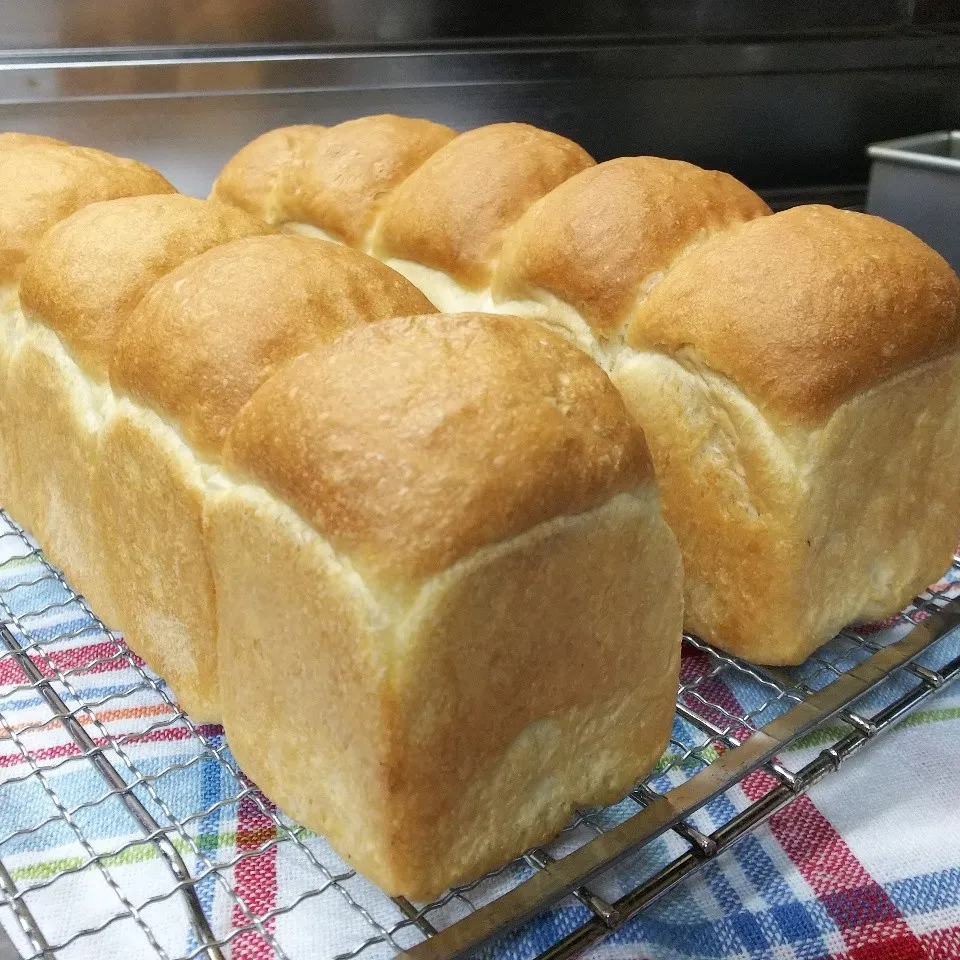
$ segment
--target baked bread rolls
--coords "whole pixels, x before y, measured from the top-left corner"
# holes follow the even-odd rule
[[[675,539],[661,518],[648,454],[608,379],[589,359],[556,335],[518,319],[485,315],[435,315],[357,327],[288,365],[264,384],[234,422],[226,442],[223,488],[210,499],[208,516],[219,607],[223,719],[231,747],[249,775],[293,817],[330,837],[336,848],[387,891],[423,899],[496,865],[561,829],[575,806],[619,799],[660,756],[671,730],[679,662],[682,576]]]
[[[173,193],[174,189],[159,173],[139,162],[116,157],[98,150],[76,147],[49,137],[19,133],[2,133],[0,137],[0,423],[8,423],[6,384],[10,346],[16,335],[19,321],[18,284],[24,262],[46,231],[57,222],[92,202],[127,196]],[[17,517],[23,518],[12,477],[17,471],[17,447],[8,441],[8,431],[0,431],[0,502]]]
[[[797,663],[850,622],[879,620],[900,609],[948,568],[960,537],[956,475],[960,460],[960,282],[942,258],[909,232],[876,217],[811,205],[778,213],[716,236],[675,264],[634,313],[613,378],[651,440],[667,517],[684,548],[687,627],[746,657],[765,663]]]
[[[889,616],[946,569],[960,536],[960,503],[950,479],[960,463],[960,383],[955,376],[960,304],[957,278],[941,258],[906,231],[862,214],[810,206],[772,215],[761,199],[731,177],[676,161],[645,157],[622,158],[599,164],[519,125],[497,125],[457,136],[375,201],[381,213],[359,237],[337,228],[337,218],[308,203],[312,183],[280,160],[282,184],[269,210],[248,204],[283,230],[314,229],[375,255],[411,279],[441,310],[471,308],[530,317],[562,333],[609,371],[647,437],[662,489],[665,514],[678,536],[687,573],[686,626],[710,642],[754,661],[797,664],[848,622]],[[277,153],[269,149],[274,131],[226,165],[212,192],[229,203],[255,199],[243,188]],[[315,134],[325,154],[341,140],[341,126]],[[306,149],[303,162],[317,179],[320,152]],[[351,121],[351,138],[363,124],[383,125],[385,118]],[[485,204],[504,216],[477,216]]]
[[[171,271],[146,294],[120,331],[111,357],[110,380],[118,402],[103,428],[93,494],[105,541],[111,548],[103,571],[118,617],[133,646],[170,682],[182,704],[196,717],[220,720],[217,662],[217,600],[205,540],[204,513],[208,485],[219,466],[227,430],[252,393],[287,361],[351,326],[401,314],[432,309],[424,297],[398,275],[372,259],[318,240],[278,236],[258,236],[216,247]]]
[[[599,368],[562,338],[522,319],[485,315],[437,316],[424,294],[393,270],[359,252],[313,238],[280,235],[241,209],[167,193],[91,203],[55,224],[36,243],[22,268],[4,381],[10,411],[2,435],[20,454],[12,479],[24,522],[92,604],[165,679],[195,720],[223,719],[229,741],[248,773],[292,815],[326,835],[360,869],[390,892],[427,897],[545,841],[561,829],[574,806],[609,803],[647,773],[667,743],[678,679],[682,597],[679,549],[661,514],[648,451],[619,394]]]
[[[119,199],[91,204],[54,226],[39,242],[24,267],[20,285],[22,325],[9,360],[7,388],[10,399],[5,435],[20,455],[10,481],[18,511],[49,557],[85,595],[96,612],[113,627],[128,632],[131,646],[155,665],[150,643],[138,635],[110,587],[107,571],[115,545],[106,541],[94,508],[94,481],[104,423],[113,414],[114,398],[109,383],[110,355],[128,314],[155,281],[182,261],[220,243],[269,230],[261,221],[227,206],[174,194]],[[193,642],[158,611],[152,632],[160,644],[181,647],[183,660],[188,663]],[[127,578],[122,593],[133,600],[142,586]],[[188,695],[184,705],[203,716],[206,711]],[[154,543],[141,541],[143,551],[154,550]],[[168,676],[177,693],[188,692]]]
[[[30,258],[19,289],[28,330],[10,363],[9,386],[19,395],[9,431],[18,447],[31,442],[37,455],[22,459],[19,502],[50,557],[83,589],[94,608],[168,681],[185,709],[199,720],[218,720],[215,597],[203,542],[202,513],[206,474],[217,464],[226,427],[259,384],[284,361],[350,324],[432,308],[417,290],[374,260],[318,241],[279,236],[252,238],[270,231],[264,223],[225,205],[174,195],[126,199],[88,206],[47,233]]]
[[[565,138],[521,123],[495,124],[458,135],[429,121],[376,115],[330,127],[284,128],[265,134],[240,151],[223,169],[212,189],[211,198],[238,206],[287,231],[311,233],[374,255],[413,281],[442,312],[475,309],[510,314],[509,301],[495,307],[488,288],[505,239],[530,205],[594,162],[582,148]]]
[[[620,346],[633,306],[676,258],[714,231],[770,212],[764,201],[729,175],[701,169],[687,163],[650,157],[629,157],[596,164],[579,146],[557,135],[518,123],[496,124],[444,138],[433,134],[437,124],[406,118],[374,115],[331,127],[289,127],[268,132],[241,150],[220,172],[210,197],[245,209],[284,231],[313,233],[376,256],[415,283],[442,312],[471,309],[533,317],[555,327],[608,367],[610,348]],[[363,229],[347,227],[354,216]]]

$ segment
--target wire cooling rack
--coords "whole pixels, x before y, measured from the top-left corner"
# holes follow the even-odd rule
[[[960,659],[945,636],[960,623],[960,564],[884,629],[845,631],[797,670],[757,669],[687,637],[673,738],[653,774],[613,808],[580,811],[558,840],[427,905],[389,898],[357,875],[324,843],[280,814],[238,770],[218,727],[196,725],[179,711],[168,690],[95,616],[21,529],[0,511],[0,921],[24,958],[157,957],[167,960],[316,957],[321,942],[326,960],[381,960],[399,955],[424,960],[461,956],[551,911],[565,910],[565,931],[540,957],[571,957],[605,936],[822,778],[960,673]],[[776,754],[833,717],[822,751],[797,771],[782,765]],[[716,799],[733,797],[722,815],[717,818]]]

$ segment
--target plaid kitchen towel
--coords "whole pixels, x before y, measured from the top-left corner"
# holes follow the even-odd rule
[[[120,796],[133,796],[183,860],[215,935],[234,960],[390,957],[424,937],[401,908],[351,871],[327,845],[281,816],[236,770],[218,727],[195,727],[176,711],[164,686],[97,623],[17,531],[0,525],[0,616],[33,662],[30,668],[0,644],[0,874],[1,922],[24,956],[36,956],[48,945],[58,958],[104,960],[201,955],[178,878]],[[590,958],[857,958],[863,960],[960,957],[960,693],[946,690],[810,792],[593,950]],[[763,689],[705,669],[704,654],[687,652],[684,676],[706,677],[697,689],[723,715],[764,717],[777,706]],[[585,908],[571,900],[483,952],[485,957],[531,958],[584,922]],[[515,865],[469,889],[449,895],[426,917],[440,927],[518,882],[530,868]],[[770,787],[761,771],[699,812],[693,823],[708,833]],[[718,747],[692,744],[678,720],[672,759],[665,760],[652,783],[659,790],[688,776]],[[602,881],[598,892],[612,899],[629,889],[633,870],[649,872],[678,854],[680,839],[672,834],[649,846],[627,869]],[[810,734],[780,760],[794,770],[845,731],[826,728]],[[93,752],[82,750],[51,715],[52,690],[95,744]],[[587,817],[559,840],[559,847],[619,816],[616,809]],[[96,764],[107,759],[126,786],[106,781]],[[26,670],[38,671],[48,682],[47,700]],[[960,636],[941,641],[949,656],[960,654]],[[896,693],[899,684],[889,681],[875,695],[878,700]]]
[[[864,752],[845,763],[841,774],[825,779],[692,878],[683,883],[587,955],[593,960],[714,960],[848,958],[852,960],[907,960],[960,958],[960,689],[943,691]],[[585,921],[585,909],[568,906],[486,954],[521,959],[537,953]],[[708,833],[770,789],[773,779],[760,770],[710,805],[697,818],[697,827]],[[779,758],[794,770],[851,729],[839,723],[813,732]],[[942,652],[954,658],[960,651],[960,639],[955,634],[943,641]]]

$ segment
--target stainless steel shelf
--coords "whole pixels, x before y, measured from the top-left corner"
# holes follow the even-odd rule
[[[866,144],[953,124],[960,95],[960,33],[882,32],[872,35],[682,39],[567,37],[410,45],[288,44],[194,45],[63,50],[9,50],[0,55],[0,127],[47,134],[136,157],[161,168],[183,191],[204,195],[221,165],[241,146],[269,128],[291,123],[334,123],[364,114],[388,112],[427,117],[460,129],[507,120],[523,120],[573,138],[598,159],[641,154],[675,157],[732,173],[755,189],[780,191],[836,185],[862,187],[867,178]]]

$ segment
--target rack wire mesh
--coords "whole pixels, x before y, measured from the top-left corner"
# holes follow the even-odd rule
[[[282,960],[316,956],[314,932],[324,929],[329,960],[381,960],[399,955],[428,960],[461,956],[550,911],[565,910],[564,930],[540,957],[570,957],[600,940],[783,807],[960,674],[960,661],[942,641],[960,622],[960,565],[881,630],[845,631],[797,670],[753,667],[687,637],[672,742],[654,772],[613,808],[580,811],[557,840],[426,905],[386,896],[353,872],[322,840],[294,824],[270,804],[238,769],[218,727],[195,724],[180,711],[166,686],[101,623],[22,529],[0,511],[0,921],[24,958],[81,958],[110,954],[181,960],[274,956]],[[803,735],[822,747],[797,770],[788,769],[776,755]]]

